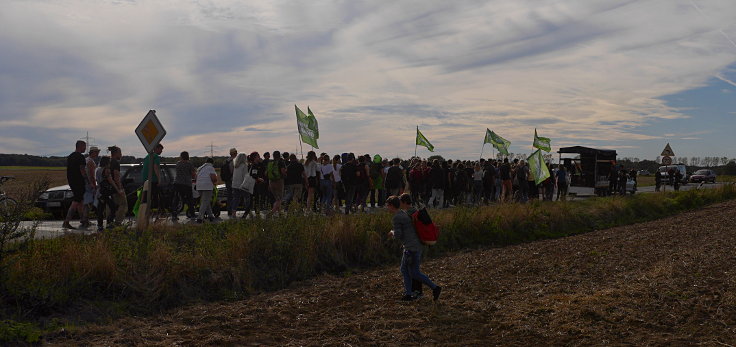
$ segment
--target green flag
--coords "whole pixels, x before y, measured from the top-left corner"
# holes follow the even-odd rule
[[[430,152],[433,152],[434,147],[427,139],[419,130],[417,125],[416,144],[417,145],[418,145],[426,147]]]
[[[536,184],[539,184],[546,179],[550,177],[550,173],[545,162],[540,150],[538,149],[527,158],[527,160],[530,170],[530,172],[535,181]]]
[[[505,155],[509,155],[508,149],[510,145],[510,142],[494,133],[494,132],[487,129],[486,135],[484,140],[484,144],[487,143],[491,143],[501,154]]]
[[[309,144],[313,147],[318,149],[317,140],[319,136],[317,120],[314,116],[310,111],[310,115],[305,115],[295,104],[296,115],[299,133],[301,137],[302,142]]]
[[[536,129],[535,130],[533,146],[533,147],[549,152],[551,151],[550,139],[545,137],[538,137]]]
[[[311,121],[312,119],[313,121],[313,127],[315,134],[315,139],[319,139],[319,134],[318,123],[316,119],[309,106],[308,107],[308,115]],[[315,148],[317,148],[316,145]]]

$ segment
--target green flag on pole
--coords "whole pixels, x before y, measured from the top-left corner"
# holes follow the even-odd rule
[[[419,131],[418,127],[417,125],[416,144],[416,145],[423,146],[427,148],[430,152],[433,152],[434,147],[423,134]]]
[[[540,150],[538,149],[527,158],[527,160],[530,170],[530,172],[535,181],[536,184],[539,184],[546,179],[550,177],[550,173],[542,155]]]
[[[535,130],[533,146],[533,147],[549,152],[551,151],[550,139],[545,137],[538,137],[536,129]]]
[[[314,139],[319,139],[319,134],[318,123],[316,119],[309,106],[308,107],[308,116],[312,121],[313,119],[313,128],[315,135]],[[315,148],[317,148],[316,145]]]
[[[310,111],[310,115],[305,115],[295,104],[296,115],[299,133],[301,137],[302,142],[306,143],[310,145],[315,148],[319,149],[317,144],[317,140],[319,136],[317,120],[314,116]]]
[[[491,132],[488,128],[486,134],[484,141],[484,145],[486,143],[491,143],[501,154],[505,155],[509,155],[508,149],[510,145],[510,141],[507,140],[499,136],[492,131]]]

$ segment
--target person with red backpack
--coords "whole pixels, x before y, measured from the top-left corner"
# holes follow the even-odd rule
[[[414,224],[411,218],[405,210],[401,209],[402,204],[400,198],[396,196],[392,196],[387,199],[386,204],[389,211],[394,215],[392,220],[393,228],[389,233],[390,237],[400,240],[403,245],[403,254],[400,267],[403,279],[404,287],[404,294],[401,301],[412,301],[419,298],[419,294],[414,292],[414,289],[420,290],[421,285],[414,287],[413,280],[416,280],[429,286],[432,290],[434,301],[438,301],[442,288],[434,283],[424,274],[419,269],[422,251],[422,244],[414,228]],[[411,198],[407,193],[405,195],[409,202],[409,206],[411,206]]]

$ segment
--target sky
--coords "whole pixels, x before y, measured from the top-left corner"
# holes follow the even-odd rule
[[[553,148],[578,145],[618,150],[619,156],[654,160],[668,142],[677,156],[735,156],[736,97],[736,0],[584,0],[384,1],[332,0],[208,1],[0,0],[0,152],[42,155],[69,155],[76,140],[89,135],[100,148],[115,144],[123,148],[124,154],[142,156],[145,150],[133,131],[149,110],[154,109],[166,131],[164,156],[175,156],[184,149],[195,155],[225,155],[232,146],[242,152],[279,150],[293,152],[299,146],[294,107],[311,108],[320,123],[319,152],[336,153],[349,152],[408,157],[414,154],[416,126],[435,146],[434,154],[420,147],[417,154],[469,159],[492,155],[492,148],[482,143],[487,127],[511,142],[511,153],[530,153],[535,127],[540,136],[551,138]]]

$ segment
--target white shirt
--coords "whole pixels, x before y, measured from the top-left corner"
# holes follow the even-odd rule
[[[200,167],[197,171],[196,185],[197,189],[201,191],[206,190],[214,190],[214,184],[212,183],[211,174],[216,174],[215,170],[211,163],[206,163]]]
[[[319,167],[319,166],[316,161],[312,161],[308,164],[304,165],[305,169],[305,174],[306,172],[307,177],[314,177],[317,175],[317,171]]]
[[[333,173],[334,171],[332,164],[328,164],[324,165],[321,165],[320,170],[323,178],[324,178]]]
[[[341,177],[340,172],[342,165],[340,164],[335,164],[333,172],[335,182],[341,182]],[[332,165],[331,163],[330,165]]]

